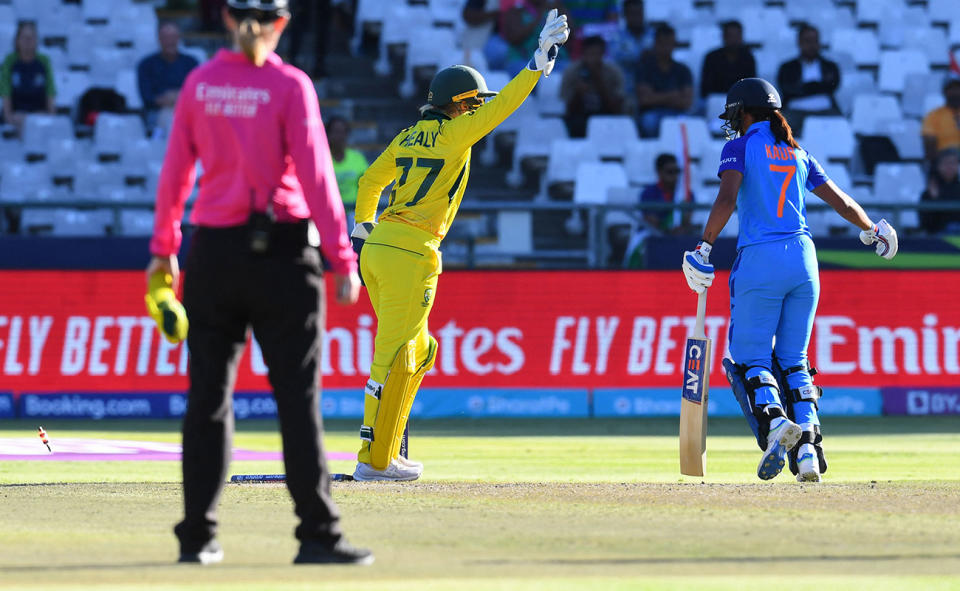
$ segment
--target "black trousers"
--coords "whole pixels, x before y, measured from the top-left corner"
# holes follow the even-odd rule
[[[184,303],[189,320],[190,382],[187,408],[183,423],[183,487],[185,507],[185,519],[174,528],[184,551],[196,551],[217,533],[217,505],[223,489],[231,454],[234,425],[232,398],[240,358],[250,327],[260,344],[278,409],[287,482],[300,522],[295,532],[297,539],[334,543],[340,538],[339,513],[331,497],[329,473],[322,444],[323,429],[318,406],[319,363],[324,316],[323,285],[319,251],[307,244],[307,226],[303,224],[274,224],[268,253],[250,253],[246,227],[197,229],[185,264]]]

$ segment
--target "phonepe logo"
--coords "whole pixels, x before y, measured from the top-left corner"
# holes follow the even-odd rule
[[[704,372],[706,365],[705,355],[706,347],[706,341],[690,339],[687,343],[685,354],[683,398],[697,404],[702,404]]]

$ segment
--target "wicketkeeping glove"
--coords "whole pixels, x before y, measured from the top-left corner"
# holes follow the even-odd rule
[[[548,76],[552,71],[558,52],[558,47],[566,42],[570,33],[566,15],[558,15],[558,9],[551,9],[547,15],[545,25],[539,36],[537,49],[531,62],[528,66],[531,70],[543,72],[544,76]]]
[[[698,294],[702,293],[711,286],[714,279],[714,266],[709,263],[709,256],[712,250],[712,244],[701,240],[694,251],[686,251],[683,258],[682,267],[689,287]]]
[[[172,276],[161,271],[152,275],[149,280],[148,291],[145,297],[147,311],[157,324],[159,330],[170,343],[180,343],[186,338],[188,330],[188,320],[184,307],[177,299],[172,287]]]
[[[883,218],[869,230],[860,231],[860,240],[866,245],[876,244],[876,254],[888,260],[893,259],[898,251],[898,237],[895,229]]]
[[[377,225],[376,222],[364,222],[356,224],[351,233],[351,239],[353,250],[357,255],[358,263],[363,246],[366,240],[370,235],[374,227]],[[358,269],[358,274],[360,277],[361,285],[365,285],[362,275]]]

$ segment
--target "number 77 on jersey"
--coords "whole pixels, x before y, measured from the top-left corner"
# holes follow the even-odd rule
[[[711,342],[705,335],[706,289],[698,297],[697,316],[693,336],[687,339],[682,369],[683,377],[679,434],[680,468],[681,474],[691,476],[704,476],[706,471],[706,442]]]

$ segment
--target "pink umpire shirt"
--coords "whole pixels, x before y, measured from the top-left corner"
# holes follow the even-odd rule
[[[199,191],[190,220],[198,226],[221,227],[243,225],[253,209],[265,212],[269,199],[279,223],[311,218],[319,231],[322,251],[334,272],[342,274],[356,270],[357,264],[346,229],[345,217],[314,87],[308,76],[271,53],[262,69],[255,66],[241,53],[221,49],[213,58],[190,73],[181,89],[158,186],[154,233],[150,246],[151,254],[164,256],[178,253],[182,238],[180,223],[186,201],[196,181],[195,163],[199,157],[203,170]]]

